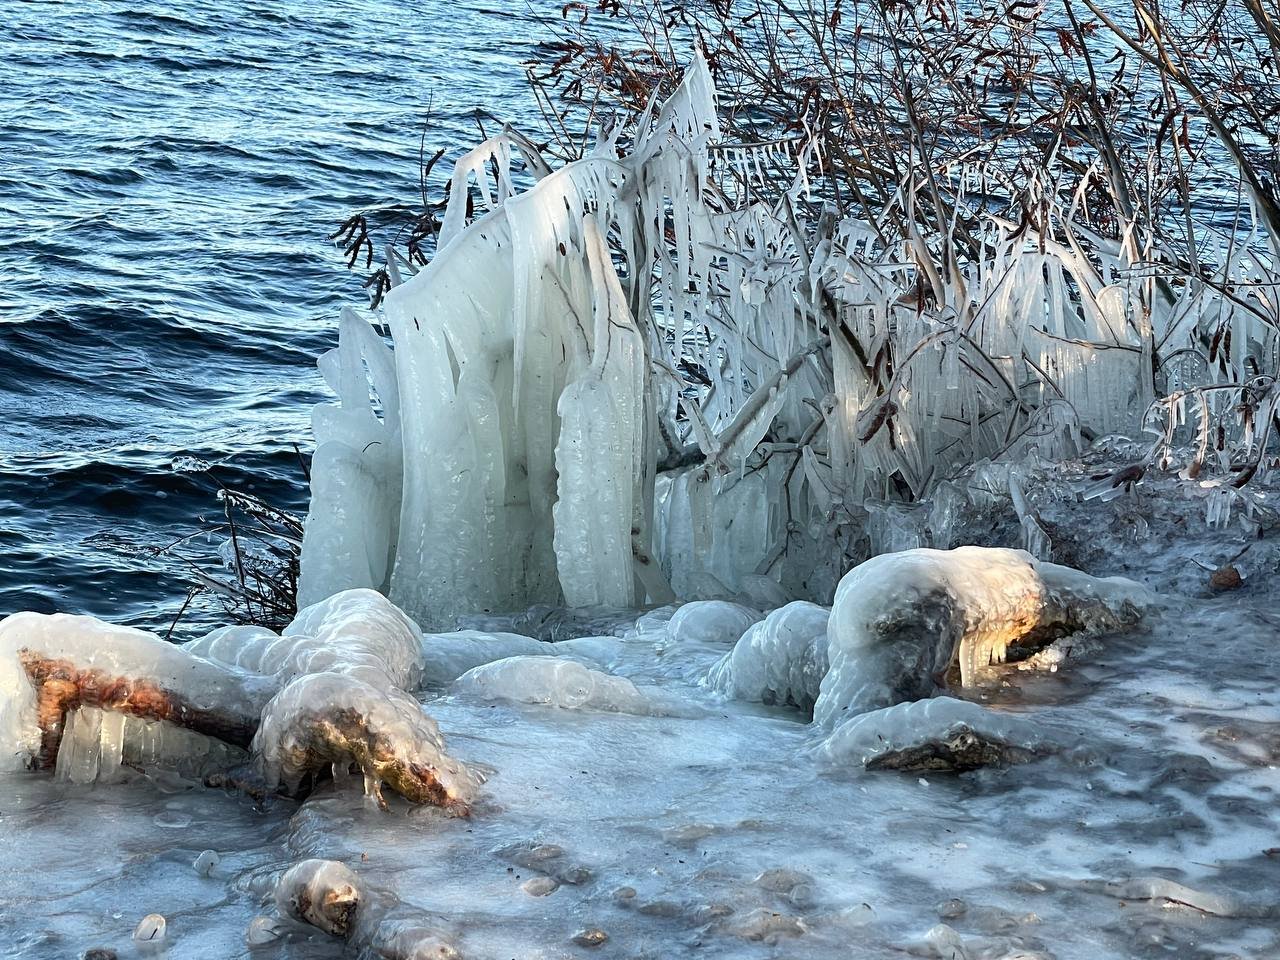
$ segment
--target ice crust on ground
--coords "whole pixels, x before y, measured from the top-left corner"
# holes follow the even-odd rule
[[[94,945],[127,954],[132,930],[147,913],[163,914],[171,955],[197,960],[275,956],[323,960],[395,947],[407,956],[586,955],[625,957],[696,951],[711,958],[842,958],[854,943],[867,960],[891,960],[931,943],[977,956],[1115,960],[1151,955],[1265,958],[1280,949],[1273,915],[1258,894],[1272,885],[1280,792],[1275,773],[1280,680],[1272,650],[1280,625],[1266,595],[1213,599],[1165,598],[1149,635],[1111,637],[1103,656],[1051,676],[1013,672],[986,694],[1002,716],[1022,716],[1062,749],[1031,764],[954,776],[854,773],[877,748],[863,733],[905,745],[922,732],[991,721],[998,714],[940,698],[896,707],[825,730],[794,713],[727,701],[697,681],[726,656],[723,646],[673,643],[670,611],[640,615],[616,637],[585,641],[610,650],[612,673],[703,705],[697,718],[563,710],[452,691],[425,704],[460,753],[493,771],[468,821],[389,798],[389,815],[354,802],[362,787],[341,778],[303,802],[256,813],[243,799],[131,774],[122,783],[85,789],[18,772],[4,775],[0,862],[16,862],[38,847],[42,866],[38,892],[20,871],[0,872],[0,914],[19,958],[75,956]],[[309,858],[342,863],[361,894],[350,942],[270,926],[283,875]],[[192,860],[211,847],[222,859],[207,878],[190,869]],[[609,935],[602,947],[579,948],[573,936],[595,928]],[[673,674],[658,649],[683,650],[688,658]],[[254,922],[268,943],[251,951],[244,939]],[[540,877],[548,892],[535,898],[522,887]],[[98,865],[91,886],[84,883],[87,860]],[[340,870],[331,890],[352,881]],[[526,663],[575,662],[539,656]]]

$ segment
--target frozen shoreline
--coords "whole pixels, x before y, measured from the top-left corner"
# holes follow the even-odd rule
[[[800,712],[720,700],[696,683],[733,643],[710,635],[686,645],[672,643],[662,616],[649,615],[625,638],[570,642],[562,652],[698,707],[698,716],[646,716],[486,699],[475,691],[426,698],[455,755],[493,770],[468,820],[392,798],[390,814],[360,803],[358,785],[324,786],[300,806],[281,800],[259,815],[245,798],[145,781],[78,787],[30,774],[4,774],[0,861],[35,866],[35,877],[10,869],[0,880],[0,907],[15,958],[72,957],[95,945],[138,957],[129,937],[145,913],[167,917],[169,957],[338,957],[344,946],[307,927],[252,951],[243,940],[251,918],[266,911],[278,873],[308,856],[341,860],[370,887],[394,893],[403,912],[469,957],[673,956],[800,957],[900,957],[904,948],[929,957],[1271,957],[1277,950],[1276,847],[1280,702],[1280,620],[1262,576],[1223,596],[1193,595],[1187,557],[1224,533],[1173,541],[1157,526],[1145,549],[1160,547],[1167,564],[1150,572],[1165,596],[1142,630],[1109,638],[1051,675],[1003,668],[999,685],[974,693],[1007,714],[1026,715],[1065,749],[1029,764],[960,775],[852,771],[808,757],[809,728]],[[1109,573],[1135,555],[1107,505],[1074,506],[1087,516]],[[190,866],[206,847],[222,858],[207,879]],[[609,936],[600,946],[580,946],[574,936],[599,929]]]

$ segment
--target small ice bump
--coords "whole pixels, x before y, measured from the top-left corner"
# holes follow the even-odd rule
[[[737,641],[750,626],[761,619],[760,613],[750,608],[729,601],[709,600],[689,602],[681,606],[671,618],[667,626],[669,641],[676,644],[697,644],[730,645]]]
[[[556,891],[560,885],[554,878],[547,876],[538,876],[529,879],[521,885],[521,889],[531,897],[541,897],[546,896]]]
[[[762,872],[755,878],[754,882],[758,887],[773,892],[786,893],[801,884],[812,884],[813,878],[809,875],[800,871],[786,868],[774,868]]]
[[[876,912],[870,904],[864,902],[844,909],[839,914],[840,920],[849,925],[856,926],[864,926],[876,922]]]
[[[285,934],[284,924],[277,918],[261,915],[253,918],[246,931],[245,940],[249,946],[259,946],[272,943],[282,938]]]
[[[216,852],[210,849],[207,849],[198,855],[192,865],[196,873],[202,876],[209,877],[213,869],[220,862],[220,858]]]
[[[603,930],[599,928],[588,928],[578,932],[572,939],[575,944],[586,947],[597,947],[602,945],[609,940],[608,934]]]
[[[166,920],[161,914],[149,914],[140,921],[133,933],[133,940],[144,943],[164,941],[166,933]]]

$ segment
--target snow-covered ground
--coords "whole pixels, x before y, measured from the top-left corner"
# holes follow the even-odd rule
[[[281,872],[313,856],[346,863],[390,922],[413,929],[417,952],[368,953],[385,957],[551,958],[574,957],[999,958],[1280,957],[1280,595],[1266,579],[1275,559],[1258,544],[1240,563],[1248,574],[1243,588],[1213,596],[1191,558],[1239,548],[1241,532],[1209,531],[1185,509],[1180,540],[1154,519],[1179,509],[1160,494],[1141,543],[1115,516],[1134,505],[1075,504],[1076,536],[1090,517],[1097,549],[1091,573],[1142,575],[1162,595],[1140,629],[1098,640],[1050,674],[1003,666],[988,685],[963,692],[1053,749],[1030,763],[965,773],[869,771],[824,743],[825,733],[796,709],[726,699],[704,680],[757,614],[724,604],[671,610],[541,618],[543,633],[597,635],[541,648],[528,638],[427,637],[427,710],[440,724],[451,754],[490,772],[468,819],[388,795],[389,813],[363,801],[358,780],[325,785],[300,805],[281,798],[260,812],[245,798],[149,774],[87,788],[31,773],[0,774],[0,957],[71,958],[97,946],[124,958],[339,957],[360,951],[313,929],[278,921],[272,895]],[[134,943],[136,924],[155,912],[167,920],[163,945]],[[536,632],[529,617],[481,624]],[[206,877],[192,866],[204,849],[218,854]],[[455,676],[504,652],[522,657]]]

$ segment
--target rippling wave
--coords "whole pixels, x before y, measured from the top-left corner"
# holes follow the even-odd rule
[[[120,542],[162,545],[191,532],[198,516],[217,514],[217,483],[250,490],[297,511],[305,508],[305,482],[294,444],[309,448],[309,406],[324,394],[314,358],[334,343],[337,308],[364,295],[327,237],[350,212],[410,200],[418,193],[418,141],[431,104],[428,143],[454,151],[475,139],[474,108],[486,106],[520,121],[533,112],[520,63],[540,34],[521,1],[508,12],[465,2],[365,0],[337,5],[180,0],[157,6],[133,2],[15,3],[0,4],[0,277],[0,571],[0,616],[19,609],[92,613],[164,630],[183,601],[189,581],[180,564],[120,552]],[[184,456],[210,464],[207,472],[173,469]]]

